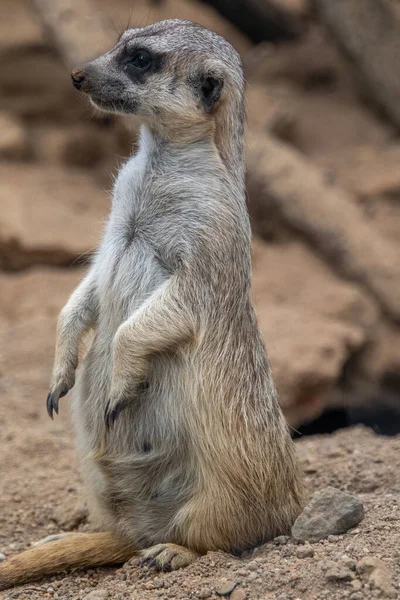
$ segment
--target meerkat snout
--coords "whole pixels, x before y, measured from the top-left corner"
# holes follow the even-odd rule
[[[86,81],[86,76],[83,70],[78,68],[76,68],[71,72],[71,76],[72,82],[75,88],[79,91],[85,91],[84,87],[86,87],[84,85]]]

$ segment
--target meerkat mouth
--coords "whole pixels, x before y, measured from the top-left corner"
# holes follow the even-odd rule
[[[101,110],[106,112],[123,113],[121,114],[134,113],[132,105],[127,103],[124,99],[118,98],[109,99],[91,94],[90,99],[92,105]]]

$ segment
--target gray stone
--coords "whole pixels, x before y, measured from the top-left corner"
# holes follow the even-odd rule
[[[339,565],[335,565],[327,570],[325,575],[327,580],[332,582],[337,581],[342,581],[346,582],[354,580],[354,574],[348,569]]]
[[[239,583],[238,581],[223,581],[215,591],[218,596],[228,596],[232,593],[235,588]]]
[[[314,494],[309,503],[297,519],[292,528],[292,535],[295,540],[299,542],[316,542],[326,538],[330,535],[336,535],[344,533],[349,529],[357,525],[364,518],[364,507],[360,500],[338,489],[332,487],[328,487]]]
[[[97,588],[84,597],[83,600],[107,600],[109,597],[109,593],[106,589],[102,588]]]
[[[291,537],[284,535],[280,535],[282,536],[278,536],[273,539],[273,543],[276,545],[285,545],[289,542],[290,538]]]
[[[305,558],[312,557],[314,556],[314,552],[313,548],[310,547],[310,545],[306,545],[302,546],[299,546],[296,550],[296,556],[299,558]]]

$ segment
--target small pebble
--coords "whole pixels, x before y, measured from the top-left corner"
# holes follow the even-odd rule
[[[164,580],[158,577],[155,577],[153,580],[153,584],[155,589],[159,589],[164,587]]]
[[[362,583],[357,579],[356,579],[351,582],[351,585],[354,591],[360,591],[362,587]]]
[[[245,577],[249,575],[249,571],[244,569],[239,569],[238,571],[237,569],[237,574],[242,577]]]
[[[216,594],[220,596],[227,596],[232,593],[232,592],[238,584],[240,582],[234,581],[226,581],[222,583],[221,583],[219,587],[216,590]]]
[[[202,588],[197,595],[197,596],[200,600],[204,600],[210,597],[212,594],[211,590],[208,588]]]
[[[334,567],[330,567],[326,572],[325,576],[327,580],[332,582],[337,581],[351,581],[354,577],[353,573],[349,569],[336,565]]]
[[[6,558],[5,554],[1,553],[0,554],[0,562],[2,562],[6,560]]]
[[[84,597],[83,600],[107,600],[109,597],[109,593],[106,589],[97,588]]]
[[[288,543],[291,537],[283,535],[281,536],[278,536],[272,540],[275,545],[284,545]]]
[[[245,600],[246,598],[246,592],[242,589],[238,588],[233,591],[230,596],[230,600]]]
[[[303,546],[299,546],[296,550],[296,555],[298,558],[302,558],[313,557],[315,553],[313,548],[309,545],[305,545]]]

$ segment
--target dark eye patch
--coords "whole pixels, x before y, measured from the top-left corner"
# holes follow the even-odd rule
[[[137,48],[130,50],[126,50],[122,58],[123,69],[127,74],[131,80],[140,83],[144,82],[148,75],[155,73],[161,70],[163,58],[163,55],[153,53],[145,49]]]

